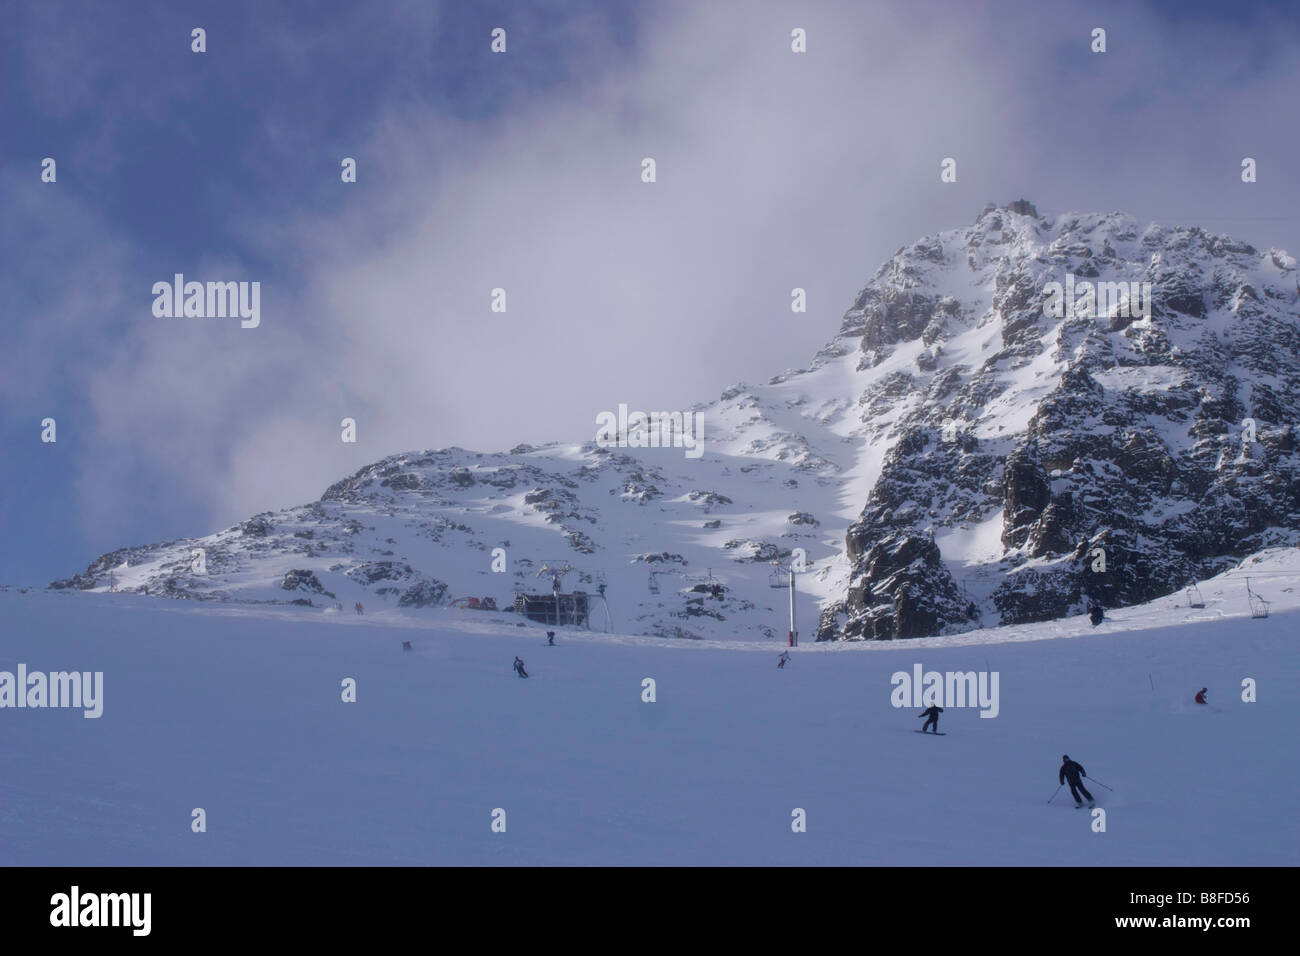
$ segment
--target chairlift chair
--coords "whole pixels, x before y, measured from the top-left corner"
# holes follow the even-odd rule
[[[1205,608],[1205,602],[1194,581],[1187,586],[1186,593],[1189,607],[1198,609]]]
[[[1247,585],[1248,597],[1252,618],[1267,618],[1269,615],[1269,610],[1270,602],[1252,590],[1249,583],[1249,579],[1247,579]]]

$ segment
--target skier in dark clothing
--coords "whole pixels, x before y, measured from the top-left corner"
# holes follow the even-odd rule
[[[514,660],[514,668],[517,674],[522,678],[527,678],[528,676],[524,668],[524,663],[517,655]]]
[[[1098,603],[1092,602],[1089,606],[1089,615],[1091,623],[1094,627],[1099,625],[1104,619],[1104,610]]]
[[[926,728],[933,726],[933,732],[938,734],[937,727],[939,715],[944,709],[936,705],[933,705],[922,712],[918,719],[922,717],[927,717],[926,723],[922,727],[921,732],[926,732]]]
[[[548,642],[548,646],[554,646],[555,642],[555,631],[547,631]]]
[[[1082,783],[1081,778],[1086,776],[1086,772],[1081,764],[1071,760],[1068,755],[1063,755],[1063,763],[1059,771],[1059,783],[1063,785],[1068,781],[1071,793],[1076,802],[1076,807],[1082,807],[1081,795],[1088,800],[1090,807],[1094,806],[1094,798]]]
[[[1206,698],[1207,688],[1202,688],[1195,696],[1195,702],[1202,705],[1207,705],[1208,703]]]
[[[790,658],[787,650],[778,657],[778,669],[783,669]]]

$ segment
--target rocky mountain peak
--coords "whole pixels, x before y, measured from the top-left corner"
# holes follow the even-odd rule
[[[515,592],[536,588],[541,567],[572,564],[571,587],[607,586],[611,626],[625,632],[692,638],[785,635],[785,595],[771,561],[807,563],[799,582],[804,608],[820,607],[820,639],[906,638],[1071,615],[1095,599],[1109,606],[1144,601],[1215,573],[1257,551],[1300,542],[1300,491],[1295,426],[1300,419],[1300,290],[1294,257],[1197,228],[1143,224],[1121,212],[1041,214],[1028,199],[985,207],[970,226],[919,238],[890,257],[852,301],[834,338],[803,368],[788,369],[760,385],[740,383],[693,410],[704,417],[704,456],[695,461],[670,448],[602,447],[593,441],[524,445],[496,455],[453,448],[392,455],[330,485],[317,503],[258,516],[204,537],[114,551],[55,587],[130,590],[174,597],[339,606],[347,601],[425,609],[473,595],[506,609]]]

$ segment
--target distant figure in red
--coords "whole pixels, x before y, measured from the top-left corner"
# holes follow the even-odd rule
[[[363,614],[363,605],[359,602],[355,602],[355,613],[359,615]]]
[[[1195,700],[1197,704],[1205,705],[1209,702],[1206,700],[1207,688],[1202,688],[1195,696]]]

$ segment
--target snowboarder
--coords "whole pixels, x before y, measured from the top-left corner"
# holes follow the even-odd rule
[[[1080,794],[1087,799],[1090,807],[1095,806],[1094,799],[1091,794],[1082,783],[1081,777],[1086,777],[1086,772],[1081,764],[1071,760],[1068,755],[1063,755],[1063,762],[1058,775],[1060,784],[1064,785],[1068,781],[1071,793],[1075,800],[1077,809],[1083,805],[1080,799]]]
[[[525,670],[523,661],[517,656],[516,656],[513,663],[514,669],[520,678],[527,678],[528,676]]]
[[[1104,619],[1104,611],[1100,604],[1093,602],[1089,606],[1088,611],[1091,623],[1094,627],[1099,625]]]
[[[1195,702],[1201,705],[1207,705],[1208,703],[1207,698],[1206,700],[1207,688],[1203,687],[1195,696]]]
[[[924,717],[928,717],[920,732],[926,732],[926,728],[933,726],[933,733],[938,733],[937,728],[939,713],[943,712],[943,708],[933,704],[932,706],[923,711],[919,718]]]
[[[555,631],[547,631],[548,646],[554,646],[555,642]]]
[[[790,657],[787,649],[778,657],[778,669],[783,669],[785,665],[789,661]]]

